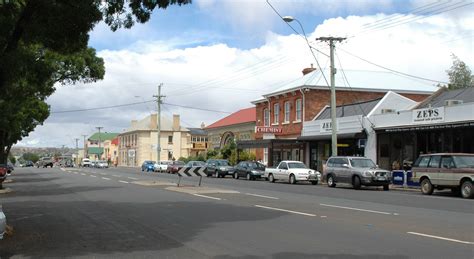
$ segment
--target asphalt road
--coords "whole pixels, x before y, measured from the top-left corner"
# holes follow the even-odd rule
[[[8,194],[0,194],[0,202],[7,217],[8,223],[14,227],[16,234],[0,241],[0,258],[45,257],[126,258],[474,258],[474,201],[455,197],[448,193],[441,193],[431,196],[424,196],[417,192],[398,191],[392,190],[387,192],[376,188],[368,188],[357,191],[348,186],[329,188],[323,185],[275,183],[230,179],[203,178],[201,188],[190,187],[198,183],[198,178],[183,178],[183,187],[174,187],[178,176],[158,173],[143,173],[134,168],[84,169],[73,168],[58,169],[17,168],[11,178],[13,182],[4,185],[14,191]]]

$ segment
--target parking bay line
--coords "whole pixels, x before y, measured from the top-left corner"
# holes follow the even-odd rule
[[[125,181],[119,180],[119,182],[127,184],[129,184],[129,182]]]
[[[198,196],[199,197],[211,199],[217,200],[221,200],[223,199],[219,198],[203,195],[197,194],[193,194],[194,196]]]
[[[245,193],[245,195],[253,196],[258,197],[266,198],[271,199],[278,199],[280,198],[268,196],[256,194],[249,193]]]
[[[296,214],[307,216],[315,217],[318,215],[306,213],[294,211],[283,209],[278,208],[270,207],[259,205],[254,205],[255,207],[267,209],[272,210],[281,211]]]
[[[465,244],[474,244],[474,242],[463,241],[461,240],[454,239],[448,238],[437,236],[420,233],[414,232],[407,232],[407,234],[416,235],[426,237],[437,239],[448,241],[460,243]]]
[[[398,213],[394,213],[378,211],[363,209],[349,207],[341,206],[326,204],[318,204],[321,206],[331,207],[344,209],[360,211],[365,212],[380,214],[387,215],[399,215]]]

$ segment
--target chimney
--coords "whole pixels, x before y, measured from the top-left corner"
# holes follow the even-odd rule
[[[305,68],[302,70],[303,76],[312,72],[316,70],[316,68],[314,68],[312,63],[311,62],[311,67],[309,68]]]
[[[200,126],[202,130],[203,129],[205,128],[205,125],[203,121]]]
[[[157,129],[157,114],[151,114],[150,117],[150,129]]]
[[[136,120],[131,120],[131,128],[136,128],[137,124],[138,121]]]
[[[180,116],[175,114],[173,114],[173,131],[180,131]]]

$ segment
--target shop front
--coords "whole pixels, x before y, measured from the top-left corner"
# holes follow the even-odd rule
[[[254,149],[260,148],[264,150],[264,156],[263,163],[270,167],[274,167],[278,165],[280,161],[285,160],[293,160],[300,161],[306,164],[305,154],[306,156],[306,144],[302,141],[295,139],[262,139],[258,140],[237,141],[237,150]]]

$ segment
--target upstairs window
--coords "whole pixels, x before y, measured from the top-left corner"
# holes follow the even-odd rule
[[[289,122],[290,118],[290,112],[291,108],[290,106],[290,102],[285,102],[284,107],[284,122],[287,123]]]
[[[265,111],[263,113],[264,121],[264,126],[268,126],[266,127],[270,126],[270,116],[269,109],[267,108],[263,110]]]
[[[301,121],[302,117],[302,101],[301,99],[297,99],[295,105],[295,109],[296,113],[295,120],[297,121]]]
[[[279,107],[279,103],[275,103],[277,104],[274,104],[274,109],[273,113],[274,117],[273,122],[274,124],[278,124],[279,122],[279,112],[280,108]]]

